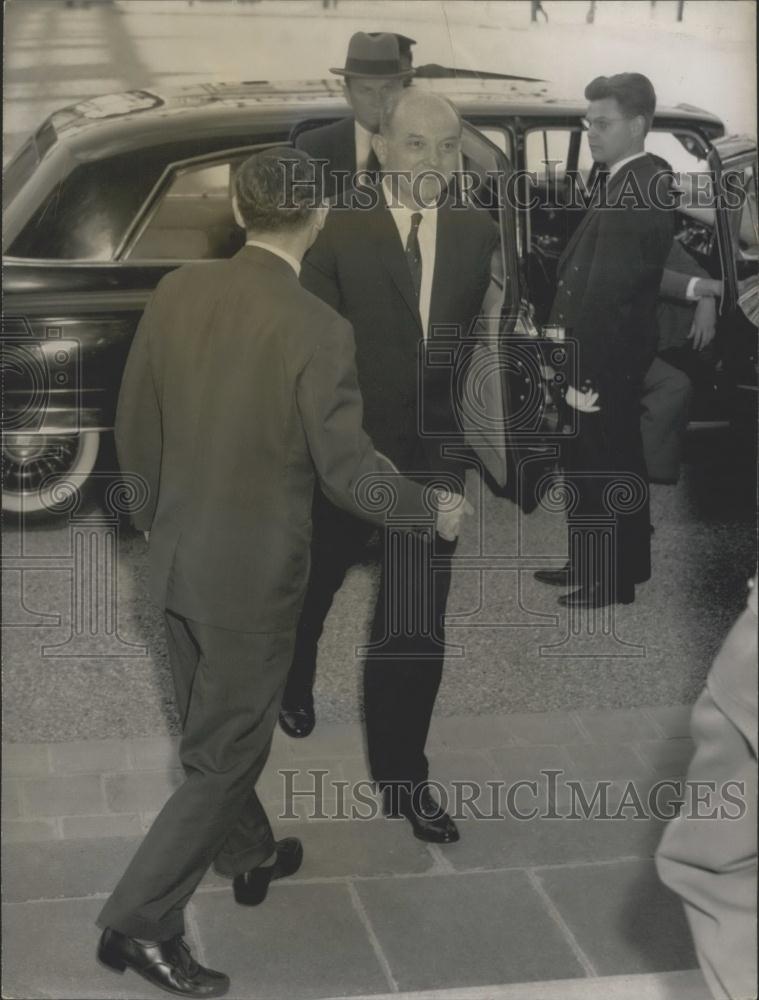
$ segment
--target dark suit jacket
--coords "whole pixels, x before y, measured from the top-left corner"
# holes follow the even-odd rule
[[[314,159],[326,160],[328,164],[325,173],[325,196],[332,197],[336,192],[337,184],[333,173],[337,171],[348,172],[349,178],[340,184],[342,189],[351,186],[356,170],[355,121],[352,116],[325,126],[306,131],[298,136],[295,143],[296,148],[301,149]]]
[[[149,489],[149,504],[134,517],[138,528],[150,530],[151,593],[158,603],[194,621],[241,631],[275,632],[295,628],[307,579],[315,473],[325,494],[336,504],[362,516],[352,491],[361,475],[386,470],[362,428],[362,404],[356,378],[353,331],[348,323],[302,287],[290,265],[261,248],[245,247],[233,259],[187,265],[167,275],[159,284],[144,313],[125,370],[117,411],[116,438],[121,469],[142,475]],[[424,513],[419,486],[405,480],[396,482],[399,512],[416,516]],[[367,518],[383,524],[379,513]]]
[[[357,369],[365,407],[365,427],[377,446],[403,471],[450,471],[460,475],[464,465],[459,461],[444,461],[439,453],[446,438],[462,440],[453,400],[456,393],[453,355],[433,354],[434,338],[427,340],[428,360],[420,375],[419,352],[423,334],[417,300],[398,230],[379,190],[375,204],[370,210],[331,210],[324,229],[304,261],[301,279],[304,285],[350,320],[355,332]],[[473,208],[457,209],[445,206],[438,209],[435,268],[430,307],[430,328],[447,326],[449,336],[459,336],[464,353],[473,342],[465,339],[480,310],[490,279],[490,260],[497,241],[497,232],[487,213]],[[429,431],[441,437],[429,437]]]
[[[601,392],[610,391],[622,380],[640,381],[655,354],[657,341],[656,306],[664,265],[672,243],[674,228],[674,211],[657,207],[649,200],[649,188],[659,168],[650,156],[644,154],[620,170],[608,183],[607,202],[620,207],[591,207],[573,234],[559,262],[557,292],[551,312],[551,322],[564,326],[579,343],[579,383],[588,382]],[[633,207],[629,198],[623,208],[622,193],[632,189],[643,196],[642,207]]]

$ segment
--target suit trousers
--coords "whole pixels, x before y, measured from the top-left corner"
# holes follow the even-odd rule
[[[447,543],[437,535],[402,531],[392,528],[382,531],[380,584],[364,666],[364,707],[369,761],[373,779],[382,785],[398,782],[417,784],[428,779],[428,766],[424,748],[442,672],[444,656],[444,613],[451,580],[451,561],[457,543]],[[295,652],[283,703],[292,706],[311,703],[319,639],[327,613],[349,567],[364,557],[373,526],[335,508],[323,496],[317,503],[332,509],[315,511],[311,570],[295,645]]]
[[[310,575],[296,632],[294,653],[283,698],[283,705],[292,708],[313,706],[313,691],[319,642],[328,612],[349,568],[366,557],[368,543],[376,529],[370,524],[333,505],[316,486],[312,510],[313,530],[310,557]]]
[[[597,413],[578,413],[577,433],[568,443],[566,450],[566,472],[577,493],[577,502],[568,519],[570,535],[570,558],[573,563],[582,562],[578,569],[584,584],[607,587],[624,597],[634,593],[634,584],[648,580],[651,572],[649,491],[640,427],[640,388],[631,380],[620,380],[615,386],[601,391],[599,402],[602,410]]]
[[[651,482],[674,484],[679,480],[683,448],[693,390],[691,381],[687,374],[659,357],[655,357],[644,378],[641,406],[641,430],[644,454],[648,477]]]
[[[211,864],[220,874],[232,877],[264,862],[274,852],[274,837],[267,817],[254,789],[267,759],[294,643],[294,631],[269,634],[236,632],[193,622],[167,610],[165,618],[169,657],[178,707],[183,726],[179,755],[186,777],[161,810],[96,921],[100,927],[110,927],[132,937],[163,941],[184,932],[184,907]]]

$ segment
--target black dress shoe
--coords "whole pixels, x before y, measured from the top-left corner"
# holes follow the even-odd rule
[[[598,608],[615,604],[621,604],[628,605],[634,603],[635,593],[634,584],[626,587],[614,587],[607,584],[597,583],[591,586],[583,587],[571,593],[560,596],[557,602],[562,606],[574,608]]]
[[[296,838],[285,838],[276,843],[276,860],[273,864],[254,868],[235,877],[233,883],[234,898],[239,904],[251,906],[260,904],[265,898],[271,881],[292,875],[300,868],[303,858],[303,849],[300,840]]]
[[[567,587],[580,582],[572,576],[571,566],[568,561],[563,567],[556,569],[549,569],[537,570],[534,574],[534,578],[539,582],[550,585]]]
[[[313,706],[301,706],[290,708],[283,705],[279,713],[279,721],[281,729],[289,736],[293,738],[305,738],[312,732],[315,726],[315,714]]]
[[[383,801],[385,814],[390,817],[403,817],[410,822],[415,837],[426,842],[447,844],[456,842],[461,838],[453,820],[434,799],[427,785],[417,788],[413,795],[406,789],[393,786],[388,786],[383,789]]]
[[[166,941],[150,942],[134,939],[107,927],[101,936],[98,948],[98,959],[114,971],[121,972],[130,967],[149,983],[178,996],[205,998],[224,996],[230,988],[230,979],[224,974],[204,967],[195,961],[188,946],[179,935]]]

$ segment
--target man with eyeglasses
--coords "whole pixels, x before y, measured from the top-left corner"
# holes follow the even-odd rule
[[[575,385],[567,386],[565,403],[576,411],[575,432],[566,447],[565,466],[578,498],[570,516],[570,533],[576,548],[562,570],[541,570],[535,575],[541,582],[575,588],[558,599],[563,606],[593,608],[617,603],[632,604],[636,586],[650,577],[650,533],[648,487],[640,430],[640,404],[642,380],[656,350],[656,304],[664,266],[674,236],[674,216],[666,207],[669,186],[658,164],[644,150],[644,140],[654,118],[656,96],[651,82],[639,73],[624,73],[593,80],[584,91],[589,104],[585,121],[592,156],[602,169],[601,197],[596,197],[570,240],[560,260],[550,322],[565,329],[578,345],[578,373]],[[611,550],[605,550],[603,534],[613,516]],[[631,494],[622,503],[618,501],[627,490]],[[609,510],[610,503],[625,509]]]

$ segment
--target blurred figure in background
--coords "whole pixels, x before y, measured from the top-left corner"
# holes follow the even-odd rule
[[[757,591],[755,576],[750,585],[748,604],[726,638],[707,677],[706,685],[693,710],[690,728],[697,747],[687,773],[686,800],[682,813],[668,824],[655,858],[660,879],[682,898],[703,974],[715,1000],[748,1000],[757,996],[756,928],[757,912]],[[698,802],[699,784],[702,792],[709,781],[716,791],[705,807],[703,798]],[[719,811],[719,817],[710,818],[710,812]]]

